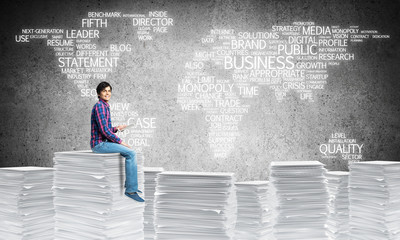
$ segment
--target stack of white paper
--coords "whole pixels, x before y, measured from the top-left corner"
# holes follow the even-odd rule
[[[144,238],[147,239],[154,239],[155,237],[154,222],[154,195],[156,188],[156,182],[157,174],[162,172],[165,169],[158,167],[160,168],[150,167],[145,167],[144,169],[145,183],[145,187],[144,191],[146,196],[145,208],[144,217]]]
[[[161,240],[169,239],[174,240],[182,239],[183,240],[211,240],[233,239],[236,219],[237,206],[234,173],[212,173],[190,172],[163,172],[158,174],[156,191],[155,196],[155,221],[156,239]]]
[[[92,153],[91,151],[76,151],[74,152],[61,152],[55,153],[54,163],[55,171],[55,178],[54,183],[55,187],[56,231],[56,239],[129,239],[143,239],[143,221],[144,203],[139,203],[124,195],[125,168],[124,166],[125,160],[119,153],[103,154]],[[140,154],[136,154],[138,167],[138,175],[139,189],[143,190],[144,183],[143,164],[143,156]]]
[[[238,207],[236,228],[235,231],[235,239],[240,240],[269,240],[272,232],[270,208],[268,198],[268,181],[252,181],[248,182],[239,182],[235,183],[237,190]]]
[[[53,169],[41,167],[11,167],[9,168],[0,168],[0,239],[42,239],[40,240],[54,239],[54,211],[52,185],[53,185]]]
[[[274,237],[279,240],[327,240],[325,224],[327,219],[327,212],[328,196],[324,174],[326,170],[324,169],[323,164],[317,161],[290,161],[288,162],[272,162],[270,169],[270,190],[272,194],[273,202],[273,219],[274,225],[273,227]]]
[[[330,239],[335,240],[349,240],[349,201],[348,184],[348,180],[349,172],[337,171],[330,171],[325,174],[327,180],[327,184],[329,195],[329,213],[327,223],[327,233]]]
[[[350,170],[349,189],[350,213],[350,240],[400,240],[400,162],[380,161],[371,161],[369,162],[359,162],[353,163],[349,166]]]

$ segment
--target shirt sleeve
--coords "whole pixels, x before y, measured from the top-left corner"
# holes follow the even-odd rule
[[[106,138],[112,142],[119,143],[123,142],[122,141],[114,132],[116,132],[116,127],[111,128],[111,129],[107,126],[106,111],[105,107],[102,105],[96,105],[95,110],[95,119],[99,127],[100,131]]]

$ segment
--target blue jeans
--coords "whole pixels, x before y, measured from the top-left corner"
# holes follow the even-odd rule
[[[138,190],[137,164],[136,157],[136,152],[131,149],[117,143],[109,142],[101,142],[92,149],[93,152],[98,153],[120,153],[125,159],[125,172],[126,178],[125,182],[126,192],[130,193],[133,192],[137,192]]]

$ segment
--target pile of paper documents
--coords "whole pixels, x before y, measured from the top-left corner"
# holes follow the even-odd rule
[[[250,181],[248,182],[239,182],[235,183],[237,190],[238,207],[236,228],[235,231],[235,239],[240,240],[266,240],[270,239],[270,234],[272,233],[271,214],[269,207],[268,192],[268,181]]]
[[[327,233],[330,239],[335,240],[349,240],[349,197],[348,184],[349,172],[339,171],[330,171],[325,174],[327,180],[327,184],[329,195],[329,213],[327,223]]]
[[[41,167],[10,167],[8,168],[0,168],[0,239],[33,239],[50,240],[54,239],[54,211],[52,185],[53,185],[53,169]]]
[[[368,162],[357,162],[350,164],[349,190],[350,212],[350,240],[400,240],[400,162],[388,161],[370,161]]]
[[[155,220],[156,240],[163,240],[168,239],[173,240],[210,240],[233,239],[236,220],[237,204],[234,173],[180,172],[163,172],[158,174],[156,191],[155,196]]]
[[[328,194],[324,175],[326,171],[323,164],[317,161],[285,161],[283,162],[272,162],[270,169],[270,190],[272,194],[273,214],[273,230],[275,239],[280,240],[327,240],[326,229],[325,224],[326,224],[328,209]]]
[[[139,203],[124,195],[125,167],[125,159],[118,153],[99,154],[88,151],[75,151],[73,152],[57,152],[54,157],[55,179],[54,184],[55,192],[56,226],[56,239],[77,239],[81,240],[85,239],[89,240],[98,239],[144,239],[143,226],[143,221],[144,203]],[[144,184],[143,163],[143,156],[136,153],[138,168],[139,189],[143,189]]]
[[[154,224],[154,195],[156,188],[156,182],[157,174],[162,172],[165,169],[158,167],[159,168],[153,167],[144,167],[145,186],[144,191],[144,192],[146,196],[145,208],[144,217],[144,235],[145,239],[154,239],[155,235]]]

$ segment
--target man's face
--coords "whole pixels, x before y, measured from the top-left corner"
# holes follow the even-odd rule
[[[109,86],[107,87],[101,91],[99,95],[98,95],[100,99],[105,100],[103,101],[108,102],[111,97],[111,89]]]

